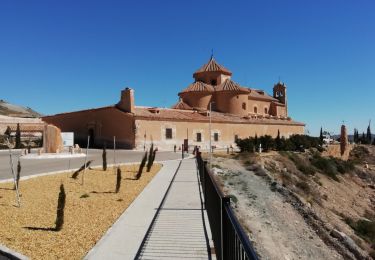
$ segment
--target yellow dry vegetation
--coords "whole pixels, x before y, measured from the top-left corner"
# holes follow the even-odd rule
[[[119,193],[114,193],[116,184],[116,173],[112,167],[106,171],[95,169],[86,171],[84,178],[84,185],[81,185],[82,171],[77,180],[70,178],[71,174],[66,173],[29,179],[20,182],[21,202],[21,208],[16,207],[15,192],[13,188],[13,183],[0,184],[0,243],[33,259],[81,259],[96,243],[140,193],[161,168],[161,164],[154,164],[150,172],[144,172],[139,180],[131,180],[135,175],[139,165],[129,165],[121,166],[122,176],[121,188]],[[63,229],[59,232],[47,230],[55,227],[56,211],[60,183],[64,184],[66,196],[64,223]],[[30,229],[26,227],[36,228],[36,230]]]

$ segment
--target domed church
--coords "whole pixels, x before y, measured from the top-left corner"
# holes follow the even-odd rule
[[[280,82],[274,85],[273,90],[273,96],[268,95],[264,91],[241,86],[231,79],[232,72],[216,62],[212,55],[210,60],[193,74],[195,81],[179,93],[180,100],[173,108],[179,109],[202,110],[210,110],[210,103],[212,112],[213,111],[241,116],[247,116],[255,118],[262,117],[268,118],[273,117],[284,118],[288,118],[287,110],[286,89],[286,85]]]
[[[236,147],[235,139],[253,136],[269,135],[276,137],[279,131],[281,136],[288,137],[293,134],[303,134],[305,124],[292,120],[288,113],[287,106],[286,85],[280,82],[274,85],[272,97],[262,90],[242,86],[231,79],[233,73],[216,62],[213,56],[209,61],[193,74],[194,82],[178,93],[179,101],[171,108],[136,106],[135,101],[134,90],[128,87],[121,91],[120,100],[116,103],[108,106],[58,114],[43,117],[44,121],[60,128],[62,132],[74,132],[74,142],[84,145],[89,135],[91,147],[100,147],[106,144],[108,148],[116,136],[116,147],[122,148],[142,150],[146,149],[152,144],[163,150],[172,150],[177,148],[198,146],[202,149],[209,149],[209,145],[220,148]]]

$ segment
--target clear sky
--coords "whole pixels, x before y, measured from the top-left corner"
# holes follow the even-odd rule
[[[365,132],[369,118],[375,120],[375,4],[373,0],[350,1],[340,0],[220,1],[157,1],[116,1],[70,0],[58,1],[0,0],[0,98],[12,103],[30,107],[44,114],[51,114],[114,104],[119,100],[121,89],[128,86],[135,89],[136,105],[169,107],[178,100],[177,93],[193,81],[192,73],[209,60],[213,48],[216,60],[233,72],[233,80],[245,86],[262,89],[271,94],[273,85],[280,77],[288,86],[289,113],[295,120],[305,122],[311,135],[318,135],[321,126],[328,131],[338,132],[343,119],[351,132],[354,126]]]

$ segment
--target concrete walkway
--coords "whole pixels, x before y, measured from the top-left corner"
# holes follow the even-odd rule
[[[201,192],[198,179],[195,159],[186,159],[182,161],[169,161],[164,163],[162,169],[146,187],[143,191],[87,255],[84,259],[179,259],[183,258],[194,259],[211,259],[210,250],[212,246],[211,239],[211,234],[205,211],[202,209]]]

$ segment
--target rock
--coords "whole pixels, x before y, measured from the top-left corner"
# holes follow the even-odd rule
[[[339,231],[335,229],[334,228],[331,232],[331,236],[336,238],[343,243],[350,252],[354,254],[357,258],[362,259],[367,259],[367,254],[359,247],[357,245],[351,238],[344,233]]]

